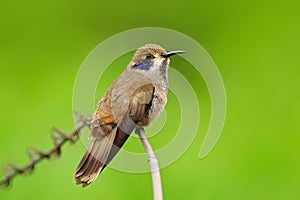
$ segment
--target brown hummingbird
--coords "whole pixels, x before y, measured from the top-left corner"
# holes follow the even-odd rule
[[[164,107],[167,101],[168,83],[168,77],[169,57],[176,54],[181,54],[185,51],[174,51],[168,52],[158,45],[154,44],[147,44],[138,49],[126,69],[111,85],[98,103],[97,109],[93,115],[91,126],[91,142],[87,150],[81,160],[75,172],[74,179],[77,184],[82,184],[83,187],[88,185],[94,181],[100,173],[112,159],[123,145],[135,127],[141,127],[146,126],[156,119]]]

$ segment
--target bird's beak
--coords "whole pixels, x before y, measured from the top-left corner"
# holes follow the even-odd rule
[[[169,52],[168,52],[162,55],[164,58],[167,58],[177,54],[183,54],[186,52],[184,51],[171,51]]]

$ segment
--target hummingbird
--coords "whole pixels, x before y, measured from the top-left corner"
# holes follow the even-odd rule
[[[87,150],[76,168],[74,176],[74,181],[84,187],[92,183],[118,152],[128,138],[131,133],[135,128],[147,126],[157,118],[167,102],[168,84],[168,75],[169,59],[172,55],[186,53],[183,51],[172,51],[168,52],[160,46],[156,44],[147,44],[138,48],[129,64],[122,74],[117,78],[107,90],[97,105],[97,108],[93,115],[91,122],[91,141]]]

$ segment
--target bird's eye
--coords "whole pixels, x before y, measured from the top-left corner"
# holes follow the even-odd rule
[[[149,54],[146,55],[146,59],[153,59],[155,57],[153,55],[149,53]]]

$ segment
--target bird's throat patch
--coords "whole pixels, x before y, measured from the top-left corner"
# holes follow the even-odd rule
[[[153,62],[149,61],[151,62],[147,61],[143,61],[142,63],[138,63],[130,67],[133,68],[144,70],[149,70],[152,65],[153,67]]]

